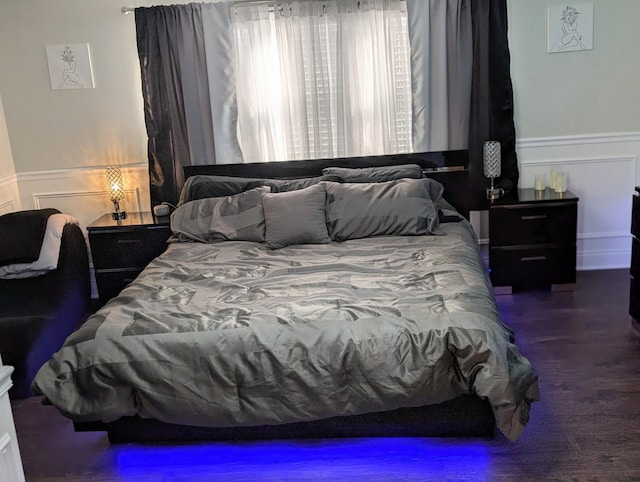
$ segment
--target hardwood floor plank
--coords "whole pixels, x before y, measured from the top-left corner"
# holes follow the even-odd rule
[[[42,405],[35,397],[12,404],[27,481],[104,481],[197,480],[360,481],[489,480],[493,481],[586,480],[640,480],[640,338],[632,332],[628,308],[629,270],[606,271],[579,272],[575,292],[528,292],[498,297],[498,304],[506,324],[513,328],[518,345],[539,373],[541,401],[533,405],[529,424],[519,441],[509,442],[499,434],[493,439],[372,439],[222,443],[169,446],[110,446],[104,435],[97,433],[75,433],[71,424],[52,407]]]

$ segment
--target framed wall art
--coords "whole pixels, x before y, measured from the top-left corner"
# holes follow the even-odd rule
[[[593,48],[593,2],[587,3],[576,3],[567,5],[553,6],[548,6],[548,53],[558,53],[585,50],[589,50]]]
[[[52,90],[67,89],[80,89],[95,88],[94,82],[89,48],[89,44],[62,44],[58,45],[46,45],[46,52]]]

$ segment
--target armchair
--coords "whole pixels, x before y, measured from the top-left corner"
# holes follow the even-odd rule
[[[52,354],[60,348],[63,342],[86,318],[90,302],[90,281],[88,256],[86,242],[80,227],[76,224],[67,223],[62,230],[57,267],[37,276],[11,279],[0,279],[0,353],[4,362],[16,368],[13,375],[14,385],[9,394],[12,399],[23,398],[31,395],[30,385],[33,378],[42,364],[50,358]],[[21,222],[33,223],[34,216],[13,216],[11,229],[18,229]],[[8,229],[6,224],[0,229]],[[31,215],[39,211],[30,211]]]

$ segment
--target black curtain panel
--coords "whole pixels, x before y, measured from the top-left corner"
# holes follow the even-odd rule
[[[510,67],[510,55],[507,36],[508,26],[506,0],[473,0],[472,5],[473,47],[473,65],[469,139],[469,161],[471,181],[472,186],[488,186],[489,181],[483,176],[483,164],[482,145],[485,140],[496,140],[501,142],[502,173],[498,185],[508,191],[517,188],[519,176],[518,165],[515,147],[516,141],[513,94]],[[484,189],[478,189],[478,205],[487,204]]]
[[[187,135],[187,125],[184,107],[181,65],[180,56],[184,53],[181,44],[182,22],[190,23],[195,5],[181,5],[144,8],[135,8],[137,45],[141,71],[145,119],[148,138],[148,155],[151,205],[154,206],[165,201],[175,203],[179,195],[179,190],[183,183],[183,166],[192,164]]]

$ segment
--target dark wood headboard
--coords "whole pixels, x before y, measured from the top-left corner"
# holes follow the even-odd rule
[[[232,164],[198,165],[184,167],[185,179],[195,175],[214,175],[259,178],[297,178],[318,176],[322,175],[322,169],[332,166],[341,167],[367,167],[404,164],[419,164],[424,170],[426,175],[442,183],[445,187],[444,198],[457,208],[463,215],[468,217],[469,211],[484,208],[477,205],[477,190],[482,187],[473,187],[469,174],[468,151],[464,150],[447,151],[376,156],[275,162]]]

